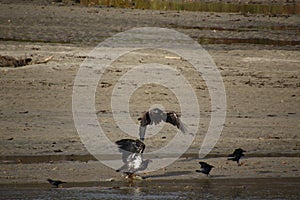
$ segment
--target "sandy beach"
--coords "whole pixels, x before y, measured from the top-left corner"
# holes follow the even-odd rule
[[[195,172],[199,167],[198,151],[209,126],[211,113],[209,92],[204,80],[190,68],[185,60],[179,60],[171,54],[151,49],[134,52],[118,59],[98,84],[95,99],[95,106],[99,123],[111,141],[129,137],[115,124],[110,98],[117,80],[128,71],[129,66],[139,63],[153,62],[177,67],[189,79],[199,101],[201,120],[194,140],[186,152],[173,164],[157,171],[140,174],[148,180],[183,180],[261,178],[300,178],[300,133],[299,129],[300,111],[300,39],[299,35],[300,19],[299,15],[287,15],[271,16],[266,14],[224,13],[127,9],[52,3],[45,1],[5,1],[0,4],[0,54],[19,58],[32,57],[32,63],[22,67],[0,67],[0,184],[46,184],[46,178],[60,179],[73,184],[87,182],[124,181],[122,174],[100,163],[89,153],[80,139],[74,124],[72,109],[72,98],[73,86],[77,72],[89,53],[101,42],[117,33],[139,27],[157,27],[173,29],[187,35],[200,43],[214,61],[222,77],[226,92],[227,108],[226,120],[221,136],[212,151],[202,160],[215,166],[210,177]],[[170,110],[179,110],[180,106],[170,90],[156,85],[147,85],[137,90],[131,98],[130,115],[137,125],[140,114],[155,104],[160,104]],[[176,128],[170,125],[165,125],[161,132],[145,141],[147,153],[167,145],[176,132]],[[241,161],[242,165],[227,160],[227,155],[240,146],[247,151]],[[49,62],[40,62],[50,57]]]

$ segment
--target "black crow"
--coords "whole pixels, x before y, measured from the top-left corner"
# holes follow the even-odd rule
[[[123,139],[115,142],[118,145],[119,149],[122,154],[122,160],[124,164],[124,165],[115,171],[119,172],[123,172],[127,174],[128,178],[133,178],[134,174],[138,171],[142,171],[146,169],[147,168],[150,161],[149,159],[145,160],[143,160],[143,153],[145,148],[145,144],[141,141],[137,139],[138,140],[127,139]]]
[[[242,158],[240,157],[246,156],[242,153],[246,152],[246,151],[240,148],[236,149],[235,150],[232,154],[228,155],[228,160],[236,161],[238,164],[239,165],[240,165],[239,160]]]
[[[47,179],[48,182],[55,187],[58,188],[60,184],[67,183],[59,180],[57,180]]]
[[[145,134],[147,125],[156,125],[163,121],[167,123],[169,123],[181,130],[184,134],[186,132],[186,128],[184,124],[184,123],[181,122],[180,117],[178,114],[173,111],[168,112],[162,111],[162,110],[158,108],[155,108],[143,113],[141,117],[137,119],[140,121],[140,125],[139,132],[140,140],[144,141]]]
[[[200,166],[201,169],[200,170],[196,170],[196,172],[198,172],[206,174],[207,176],[211,175],[209,174],[212,169],[213,168],[215,167],[211,165],[206,163],[207,162],[203,162],[201,161],[198,163],[202,166]]]

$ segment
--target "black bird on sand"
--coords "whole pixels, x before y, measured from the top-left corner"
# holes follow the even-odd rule
[[[143,113],[141,117],[138,118],[139,122],[140,120],[140,125],[139,132],[140,140],[144,141],[145,134],[147,125],[156,125],[163,121],[167,123],[169,123],[181,130],[181,132],[185,133],[187,131],[186,127],[182,121],[181,123],[180,117],[177,113],[173,111],[165,112],[158,108],[155,108]]]
[[[200,161],[199,164],[201,165],[200,168],[201,168],[200,170],[196,170],[196,172],[199,172],[207,175],[207,176],[211,175],[209,174],[212,169],[213,168],[215,167],[205,162]]]
[[[232,154],[228,155],[228,160],[236,161],[238,164],[239,165],[240,165],[239,160],[242,158],[240,157],[246,156],[242,153],[246,152],[246,151],[240,148],[236,149],[235,150]]]
[[[60,184],[67,183],[59,180],[57,180],[47,179],[48,182],[55,187],[58,188]]]
[[[143,153],[146,146],[143,142],[137,139],[136,140],[130,139],[123,139],[115,142],[118,146],[119,150],[122,154],[122,160],[124,164],[124,165],[115,171],[119,172],[123,172],[128,175],[126,176],[129,178],[133,178],[135,173],[138,171],[142,171],[146,169],[147,168],[150,161],[149,159],[145,160],[143,158]]]

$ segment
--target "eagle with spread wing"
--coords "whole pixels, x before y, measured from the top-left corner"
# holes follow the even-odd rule
[[[140,140],[144,141],[144,139],[146,131],[146,126],[149,125],[156,125],[160,123],[162,121],[172,124],[174,126],[175,126],[184,133],[187,131],[185,124],[180,120],[180,115],[173,111],[165,112],[158,108],[155,108],[143,113],[141,117],[137,119],[141,122],[140,123],[139,132]]]
[[[122,172],[126,173],[128,178],[133,178],[134,174],[138,171],[142,171],[146,169],[147,168],[150,161],[149,159],[145,160],[143,158],[143,153],[146,146],[145,145],[142,141],[138,140],[128,139],[123,139],[116,141],[117,146],[118,145],[119,150],[122,154],[122,161],[125,164],[115,171],[120,172]]]

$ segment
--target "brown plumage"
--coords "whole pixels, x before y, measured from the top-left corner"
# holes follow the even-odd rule
[[[143,115],[139,118],[138,119],[140,122],[140,126],[139,130],[140,140],[142,140],[143,141],[145,136],[146,128],[147,125],[156,125],[160,123],[162,121],[169,123],[175,126],[179,129],[184,133],[186,132],[186,128],[184,124],[181,122],[180,117],[178,114],[173,111],[168,112],[162,111],[162,110],[158,108],[155,108],[143,113]]]

